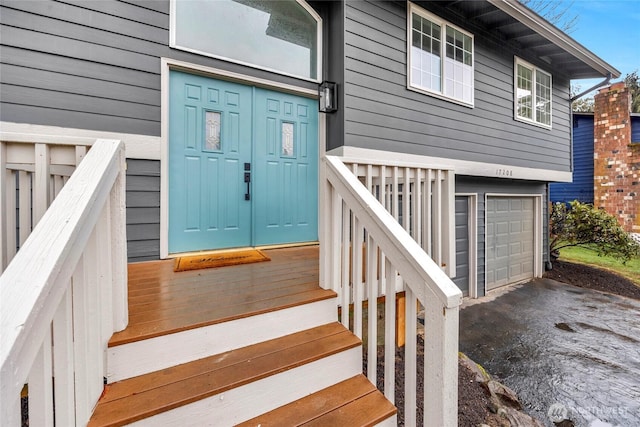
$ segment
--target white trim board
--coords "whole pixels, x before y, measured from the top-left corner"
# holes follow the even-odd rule
[[[317,90],[277,82],[216,68],[203,66],[186,62],[163,57],[161,61],[161,132],[159,153],[161,162],[160,211],[160,260],[170,257],[168,246],[168,234],[169,212],[168,197],[169,179],[168,175],[169,169],[168,160],[169,140],[169,107],[170,103],[169,96],[170,83],[169,79],[170,71],[181,71],[216,79],[220,79],[296,95],[312,98],[318,98]],[[325,132],[319,130],[318,145],[327,143],[321,139],[326,139]],[[325,122],[320,119],[323,114],[319,113],[318,127]],[[171,254],[172,257],[179,254]],[[320,162],[321,157],[317,160]]]
[[[478,253],[477,243],[478,237],[478,222],[477,207],[478,193],[456,193],[455,197],[467,197],[468,201],[468,232],[469,260],[468,259],[469,273],[468,281],[469,289],[469,297],[474,299],[478,298],[478,281],[477,277]]]
[[[161,73],[168,69],[182,71],[207,77],[225,80],[276,90],[282,92],[314,98],[318,99],[318,90],[269,80],[248,75],[229,71],[223,69],[199,65],[164,57],[161,60]],[[164,85],[161,89],[164,90]]]
[[[572,182],[572,172],[523,167],[500,164],[471,161],[401,153],[347,146],[343,146],[332,150],[326,154],[341,157],[346,160],[362,163],[368,161],[402,162],[403,165],[409,162],[424,168],[452,169],[456,175],[464,175],[508,179],[516,179],[549,182]]]
[[[125,143],[125,154],[127,158],[137,159],[160,160],[160,137],[146,135],[110,132],[51,126],[9,122],[1,121],[0,126],[0,140],[8,142],[52,143],[62,145],[91,145],[98,139],[109,139],[120,140]]]

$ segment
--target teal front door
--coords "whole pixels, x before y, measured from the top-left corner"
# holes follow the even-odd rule
[[[169,253],[176,253],[214,249],[317,241],[318,117],[316,100],[226,81],[172,71],[170,75],[169,142]]]

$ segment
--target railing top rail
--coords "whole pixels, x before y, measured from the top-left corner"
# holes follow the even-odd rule
[[[447,171],[455,171],[454,165],[446,164],[446,159],[442,159],[442,162],[434,163],[432,159],[422,161],[421,156],[413,155],[407,155],[403,153],[383,152],[371,149],[358,149],[357,154],[352,152],[349,147],[344,146],[333,150],[326,155],[338,156],[344,163],[355,163],[364,165],[369,164],[379,166],[396,167],[404,167],[428,169],[437,169]]]
[[[0,141],[7,143],[19,143],[30,144],[39,143],[55,145],[84,146],[91,146],[96,142],[96,138],[72,136],[66,136],[62,138],[58,135],[49,135],[37,133],[25,133],[4,131],[0,131]]]
[[[379,244],[387,256],[393,263],[420,301],[425,301],[427,297],[434,296],[447,308],[453,308],[459,306],[462,302],[462,292],[429,256],[424,251],[410,235],[360,182],[356,176],[344,165],[343,159],[332,156],[325,156],[327,164],[327,178],[345,200],[352,202],[356,206],[350,206],[367,230]],[[427,286],[418,286],[424,282]]]
[[[436,169],[446,171],[454,171],[455,168],[451,166],[431,164],[426,164],[418,162],[394,159],[385,160],[381,159],[376,159],[357,157],[340,157],[343,163],[365,165],[370,164],[376,166],[385,166],[391,168],[396,166],[400,168],[409,167],[409,168]]]
[[[0,373],[21,382],[18,365],[30,366],[32,360],[17,360],[18,357],[34,358],[50,321],[65,289],[54,286],[59,279],[67,280],[71,275],[119,173],[120,155],[124,155],[124,145],[120,140],[95,140],[93,147],[46,212],[20,250],[0,278]],[[0,388],[11,387],[16,385],[1,384]]]

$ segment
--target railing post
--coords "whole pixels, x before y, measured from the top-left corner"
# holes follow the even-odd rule
[[[319,191],[319,202],[320,214],[318,219],[319,237],[319,283],[321,288],[328,289],[332,289],[333,284],[329,283],[330,278],[331,264],[330,260],[332,244],[331,237],[332,222],[331,213],[331,190],[329,182],[326,180],[325,165],[324,158],[320,162],[319,180],[320,178]]]
[[[28,379],[28,384],[30,385],[29,396],[29,425],[53,427],[54,423],[54,412],[53,407],[54,401],[52,375],[52,361],[51,332],[49,329],[46,333],[41,347],[35,360]]]
[[[35,144],[35,166],[33,190],[33,228],[37,224],[44,214],[49,206],[50,190],[50,149],[48,144]]]
[[[442,238],[443,234],[442,225],[442,170],[435,170],[435,177],[431,215],[432,219],[432,253],[430,254],[432,258],[441,269],[443,262],[442,253]]]
[[[7,221],[7,217],[11,213],[7,211],[7,190],[10,171],[7,170],[7,148],[6,143],[0,141],[0,223],[0,272],[2,272],[8,263],[8,257],[7,248],[8,244]],[[15,216],[15,211],[13,213]]]
[[[455,427],[457,423],[458,364],[457,356],[458,352],[458,338],[459,316],[458,307],[446,308],[436,299],[427,299],[425,303],[424,372],[424,425],[448,427]]]
[[[128,323],[127,258],[126,225],[126,165],[124,148],[121,148],[119,154],[119,174],[115,182],[110,195],[110,224],[112,256],[113,316],[113,326],[114,332],[124,330]]]
[[[446,264],[445,271],[451,279],[456,276],[455,220],[455,179],[453,171],[443,171],[444,178],[443,185],[442,206],[443,210],[442,217],[442,225],[443,233],[442,238],[443,246],[442,250],[443,254],[443,260]]]
[[[331,244],[330,253],[330,270],[329,270],[331,285],[331,289],[337,292],[339,295],[338,301],[340,301],[340,294],[341,290],[340,286],[341,280],[341,253],[339,248],[341,248],[342,216],[342,200],[337,192],[329,183],[330,192],[328,198],[330,202],[330,209],[329,214],[331,219],[329,232]]]
[[[75,426],[75,399],[74,376],[74,368],[75,364],[73,342],[73,329],[72,294],[69,285],[53,320],[53,332],[55,343],[53,348],[54,370],[54,377],[58,380],[54,382],[56,402],[55,423],[59,426]]]

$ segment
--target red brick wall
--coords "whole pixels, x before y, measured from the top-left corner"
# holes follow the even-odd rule
[[[631,132],[630,109],[631,96],[624,83],[620,82],[600,90],[595,97],[594,118],[594,206],[603,208],[608,212],[617,217],[621,225],[627,232],[640,233],[640,144],[631,144]]]

